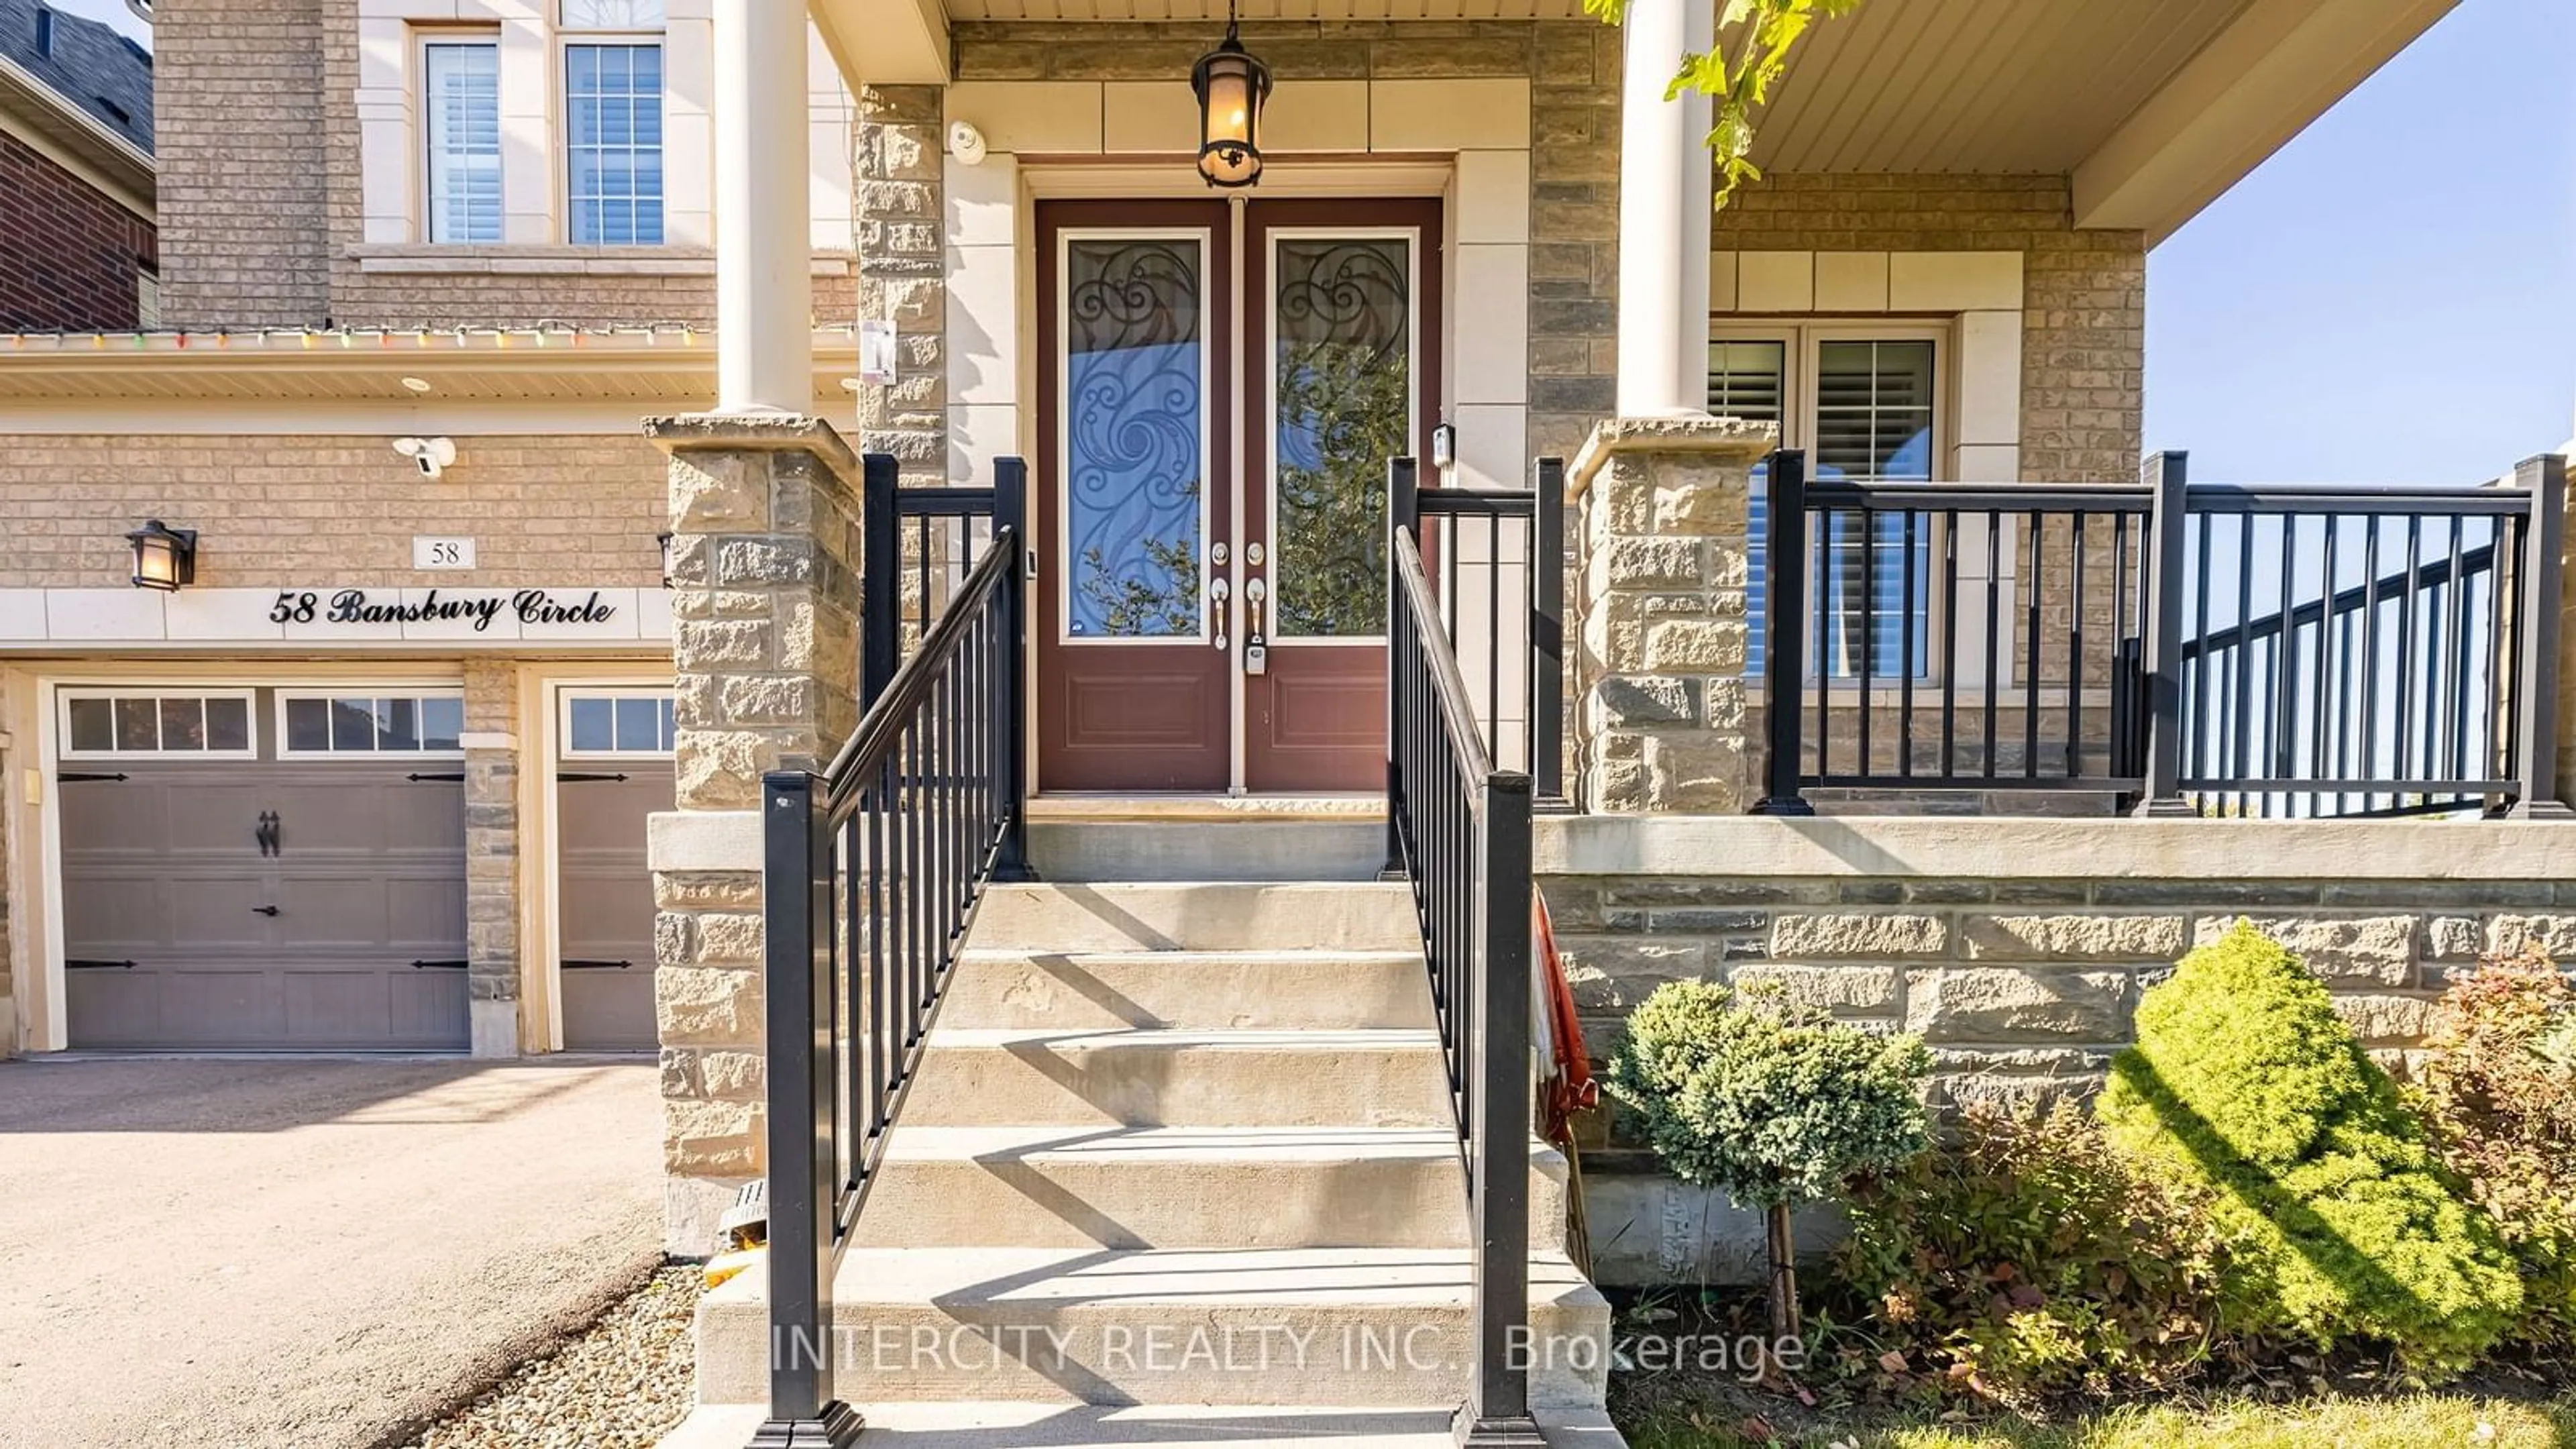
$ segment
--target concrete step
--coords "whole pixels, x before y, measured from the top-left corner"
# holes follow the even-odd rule
[[[1085,1030],[1155,1027],[1190,1029],[1430,1029],[1433,1023],[1426,971],[1421,951],[1178,951],[1068,952],[1019,949],[968,950],[957,968],[940,1021],[959,1028]]]
[[[1464,1249],[1368,1248],[1116,1252],[1097,1249],[852,1249],[843,1256],[832,1299],[839,1394],[854,1403],[1009,1399],[1036,1403],[1414,1407],[1458,1401],[1467,1380],[1472,1333],[1469,1256]],[[1531,1397],[1535,1404],[1593,1409],[1602,1403],[1606,1378],[1609,1306],[1560,1253],[1534,1254],[1531,1270]],[[701,1403],[757,1403],[767,1392],[766,1271],[755,1268],[703,1298],[698,1317],[698,1390]]]
[[[901,1118],[904,1126],[1105,1125],[1200,1127],[1446,1127],[1453,1123],[1437,1036],[1431,1031],[1369,1030],[1204,1031],[1122,1029],[1088,1032],[955,1028],[943,1024],[932,1033]]]
[[[898,1126],[858,1227],[862,1247],[962,1247],[998,1243],[1035,1247],[1180,1248],[1463,1247],[1470,1241],[1457,1136],[1448,1129],[923,1127]],[[1540,1242],[1562,1236],[1566,1164],[1560,1152],[1533,1143],[1532,1234]]]
[[[1264,819],[1191,820],[1048,819],[1032,818],[1029,829],[1030,860],[1043,880],[1059,882],[1216,881],[1232,882],[1373,881],[1386,861],[1386,830],[1382,819],[1276,820]]]
[[[1357,1449],[1453,1449],[1449,1424],[1455,1405],[1376,1409],[1339,1407],[1179,1406],[1153,1407],[983,1402],[862,1404],[865,1449],[1106,1449],[1110,1446],[1151,1445],[1161,1449],[1284,1449],[1291,1445],[1333,1441]],[[741,1449],[760,1425],[765,1412],[757,1406],[703,1405],[659,1443],[658,1449]],[[1548,1449],[1626,1449],[1625,1442],[1600,1411],[1560,1410],[1536,1415]]]
[[[1420,950],[1409,886],[1401,882],[1340,881],[1267,883],[1215,882],[1043,883],[993,886],[982,906],[967,944],[978,950],[1018,949],[1051,952],[1340,950],[1345,951]]]

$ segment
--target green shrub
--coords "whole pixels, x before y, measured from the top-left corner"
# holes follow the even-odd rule
[[[2318,981],[2287,951],[2242,922],[2219,941],[2191,952],[2170,979],[2147,992],[2137,1008],[2137,1046],[2119,1053],[2098,1111],[2114,1145],[2183,1183],[2207,1185],[2232,1266],[2229,1298],[2246,1314],[2245,1329],[2303,1337],[2325,1348],[2357,1337],[2386,1343],[2420,1373],[2456,1371],[2497,1340],[2520,1309],[2520,1288],[2511,1259],[2488,1218],[2463,1200],[2389,1078],[2366,1057]]]
[[[2516,958],[2490,958],[2454,979],[2435,1011],[2415,1094],[2434,1143],[2446,1162],[2467,1185],[2470,1197],[2492,1217],[2521,1267],[2526,1311],[2513,1336],[2526,1342],[2560,1347],[2576,1344],[2576,989],[2543,952],[2534,949]]]
[[[1797,1333],[1789,1210],[1798,1203],[1834,1199],[1856,1173],[1893,1167],[1922,1148],[1928,1135],[1920,1091],[1929,1069],[1929,1055],[1917,1037],[1867,1034],[1764,992],[1737,993],[1714,983],[1681,980],[1660,987],[1632,1013],[1605,1077],[1610,1093],[1642,1119],[1648,1139],[1664,1163],[1685,1182],[1721,1189],[1741,1205],[1766,1211],[1774,1335]]]
[[[2011,1404],[2028,1405],[2074,1393],[2167,1389],[2185,1382],[2220,1351],[2224,1257],[2206,1196],[2113,1150],[2100,1127],[2079,1107],[2063,1101],[2048,1110],[1973,1108],[1962,1118],[1955,1143],[1918,1154],[1900,1170],[1866,1184],[1851,1197],[1852,1233],[1836,1257],[1839,1275],[1868,1314],[1876,1346],[1902,1354],[1905,1371]]]

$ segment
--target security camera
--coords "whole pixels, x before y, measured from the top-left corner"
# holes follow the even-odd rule
[[[456,459],[456,447],[451,439],[444,437],[429,438],[403,437],[394,440],[392,446],[399,455],[412,460],[425,478],[437,479]]]
[[[979,165],[987,156],[987,143],[980,130],[970,123],[961,120],[950,123],[947,142],[949,153],[966,166]]]

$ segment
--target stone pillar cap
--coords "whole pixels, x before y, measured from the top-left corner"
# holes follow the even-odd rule
[[[646,417],[641,421],[644,435],[667,454],[709,450],[748,451],[802,450],[810,452],[847,477],[856,479],[861,471],[859,457],[829,420],[818,416],[783,413],[700,413]]]
[[[1700,414],[1664,417],[1617,417],[1598,422],[1576,455],[1567,473],[1567,502],[1579,501],[1594,477],[1612,456],[1626,451],[1710,455],[1709,462],[1750,465],[1777,449],[1778,425],[1772,422]]]

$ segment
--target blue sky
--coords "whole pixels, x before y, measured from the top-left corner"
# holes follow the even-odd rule
[[[2576,109],[2563,88],[2569,56],[2576,55],[2576,8],[2561,0],[2463,0],[2455,11],[2149,256],[2145,443],[2190,450],[2193,477],[2213,481],[2454,482],[2494,476],[2520,458],[2566,443],[2576,408]]]

